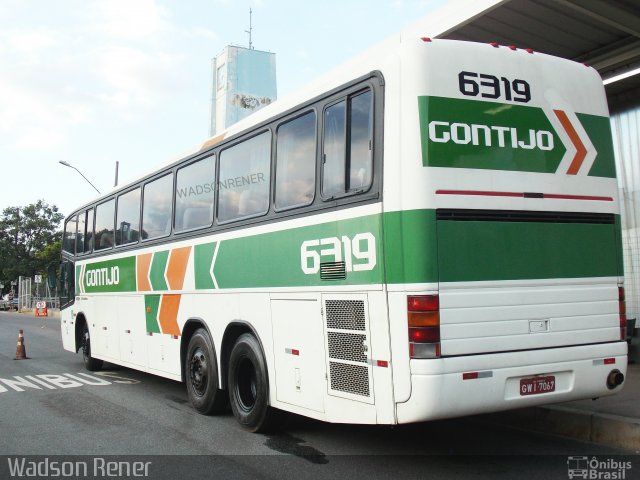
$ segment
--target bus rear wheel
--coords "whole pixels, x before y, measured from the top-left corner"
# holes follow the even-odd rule
[[[226,409],[227,399],[224,391],[218,389],[219,381],[216,357],[212,342],[208,332],[203,327],[195,331],[189,342],[184,365],[188,398],[195,409],[200,413],[207,415],[221,413]]]
[[[85,321],[83,329],[82,337],[81,342],[81,347],[85,368],[89,371],[96,371],[100,370],[103,366],[103,361],[92,357],[91,354],[90,333],[89,332],[88,326]]]
[[[229,387],[229,399],[233,413],[239,423],[247,430],[253,432],[264,432],[272,430],[279,425],[281,418],[280,411],[269,406],[267,367],[260,344],[252,334],[245,333],[238,338],[230,354],[228,379]]]

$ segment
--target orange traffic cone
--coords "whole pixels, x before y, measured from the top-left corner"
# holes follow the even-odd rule
[[[16,354],[16,355],[15,359],[18,360],[27,359],[30,358],[26,356],[26,351],[24,341],[23,329],[19,330],[17,345]]]

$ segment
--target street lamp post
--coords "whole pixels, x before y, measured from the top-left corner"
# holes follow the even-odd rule
[[[61,160],[60,159],[59,163],[67,167],[73,168],[75,170],[98,192],[98,195],[102,193],[94,186],[92,182],[91,183],[83,173],[78,169],[72,165],[65,161]]]

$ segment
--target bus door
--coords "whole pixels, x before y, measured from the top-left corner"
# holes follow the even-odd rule
[[[271,294],[271,303],[274,359],[277,366],[275,372],[277,400],[283,402],[324,413],[325,379],[326,372],[325,363],[325,353],[320,302],[317,295],[291,294]]]
[[[63,257],[60,267],[60,299],[61,321],[61,330],[64,349],[73,349],[75,346],[75,319],[72,307],[75,301],[75,267],[73,261]]]

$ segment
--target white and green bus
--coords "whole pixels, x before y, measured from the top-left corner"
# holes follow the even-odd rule
[[[269,105],[205,143],[190,155],[79,208],[66,219],[62,263],[61,327],[64,349],[83,353],[87,369],[99,369],[105,361],[184,382],[193,407],[204,415],[224,411],[229,401],[239,423],[256,432],[277,424],[278,412],[287,411],[329,422],[401,424],[608,395],[621,390],[626,370],[625,318],[619,206],[607,105],[601,80],[594,68],[531,51],[495,45],[397,36],[358,57],[298,93]]]

